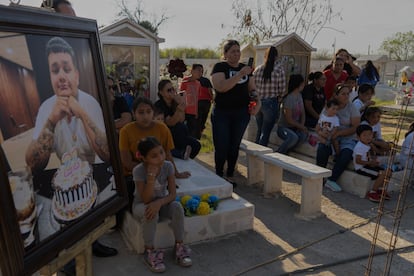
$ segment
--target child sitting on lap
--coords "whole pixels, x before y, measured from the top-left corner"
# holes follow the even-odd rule
[[[332,99],[327,102],[325,109],[321,113],[318,122],[316,126],[316,131],[318,135],[319,142],[326,145],[330,145],[331,144],[334,148],[336,154],[339,154],[340,149],[339,144],[337,140],[331,138],[332,136],[337,130],[340,125],[338,116],[336,115],[338,110],[339,103],[336,99]]]
[[[382,136],[380,120],[381,116],[381,109],[377,107],[368,107],[365,112],[362,119],[361,125],[363,124],[370,125],[372,128],[373,134],[373,138],[371,146],[374,152],[378,155],[385,155],[389,152],[391,148],[390,143],[387,142],[383,140]]]
[[[154,240],[159,217],[166,217],[171,219],[171,226],[176,240],[174,249],[176,262],[181,266],[188,267],[192,265],[192,261],[189,255],[190,251],[187,246],[183,246],[184,230],[184,211],[180,202],[175,201],[176,195],[176,188],[173,163],[165,160],[165,152],[163,148],[156,138],[152,137],[148,137],[143,139],[139,142],[137,156],[143,161],[133,169],[133,177],[136,187],[136,191],[132,209],[134,217],[141,221],[143,225],[143,235],[145,247],[144,257],[144,261],[148,266],[150,270],[157,273],[165,271],[165,265],[163,261],[163,251],[154,249]]]
[[[371,145],[373,137],[372,127],[368,125],[359,125],[356,130],[356,133],[359,139],[359,140],[354,149],[353,154],[353,159],[354,167],[357,173],[362,175],[371,177],[375,181],[371,190],[367,194],[367,198],[371,201],[376,202],[380,202],[382,196],[387,200],[391,199],[389,195],[386,191],[383,191],[384,180],[387,173],[391,173],[389,170],[385,171],[380,165],[379,161],[374,157],[370,157],[369,153],[371,149]]]

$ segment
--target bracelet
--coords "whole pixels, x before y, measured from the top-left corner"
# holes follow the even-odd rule
[[[147,176],[154,176],[155,178],[156,174],[154,173],[147,173]]]

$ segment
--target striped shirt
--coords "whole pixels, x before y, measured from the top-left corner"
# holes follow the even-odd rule
[[[280,97],[286,94],[286,84],[285,73],[284,69],[279,62],[275,62],[273,72],[272,70],[270,81],[265,82],[263,77],[265,65],[263,64],[257,67],[254,72],[256,88],[258,94],[262,99],[276,97]]]

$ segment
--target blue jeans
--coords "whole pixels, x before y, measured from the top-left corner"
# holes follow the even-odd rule
[[[185,123],[180,122],[175,125],[176,126],[170,127],[170,129],[173,139],[175,148],[171,151],[172,155],[177,158],[183,159],[187,144],[188,145],[190,145],[192,149],[191,148],[190,158],[192,159],[196,157],[196,156],[199,152],[201,148],[201,144],[198,140],[191,136],[190,137],[189,131]]]
[[[257,124],[257,133],[255,143],[266,146],[268,145],[270,135],[273,128],[279,116],[279,105],[278,100],[276,97],[261,99],[261,108],[259,112],[255,115]]]
[[[294,130],[286,127],[282,127],[278,126],[277,133],[280,138],[284,140],[284,141],[279,147],[277,151],[278,152],[283,154],[287,154],[291,149],[307,140],[307,133],[304,132],[299,130]]]
[[[233,176],[238,157],[240,144],[244,133],[250,120],[250,115],[248,112],[248,108],[225,110],[214,107],[211,114],[213,141],[215,149],[215,166],[216,174],[220,176],[224,176],[224,166],[227,160],[227,176]]]
[[[356,144],[356,141],[351,139],[343,139],[339,141],[340,143],[340,153],[336,156],[336,160],[334,166],[332,170],[332,175],[328,179],[336,182],[347,167],[349,162],[353,159],[353,148]],[[332,153],[331,145],[327,145],[320,143],[318,145],[316,159],[316,164],[322,167],[326,167],[328,162],[329,157]]]

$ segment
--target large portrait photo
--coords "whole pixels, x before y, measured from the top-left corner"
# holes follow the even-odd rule
[[[113,201],[120,198],[121,188],[116,185],[119,179],[113,172],[119,170],[113,125],[109,122],[110,114],[105,93],[105,78],[99,48],[99,40],[95,39],[96,31],[85,35],[78,35],[74,30],[43,33],[24,29],[17,31],[0,28],[0,38],[2,46],[0,50],[0,150],[3,170],[7,178],[11,195],[24,253],[26,257],[42,248],[43,244],[52,242],[73,225],[85,221],[101,220],[110,213],[101,211],[91,218],[100,209],[117,210],[108,206]],[[80,237],[88,231],[84,226],[85,233],[76,233],[73,238]]]

